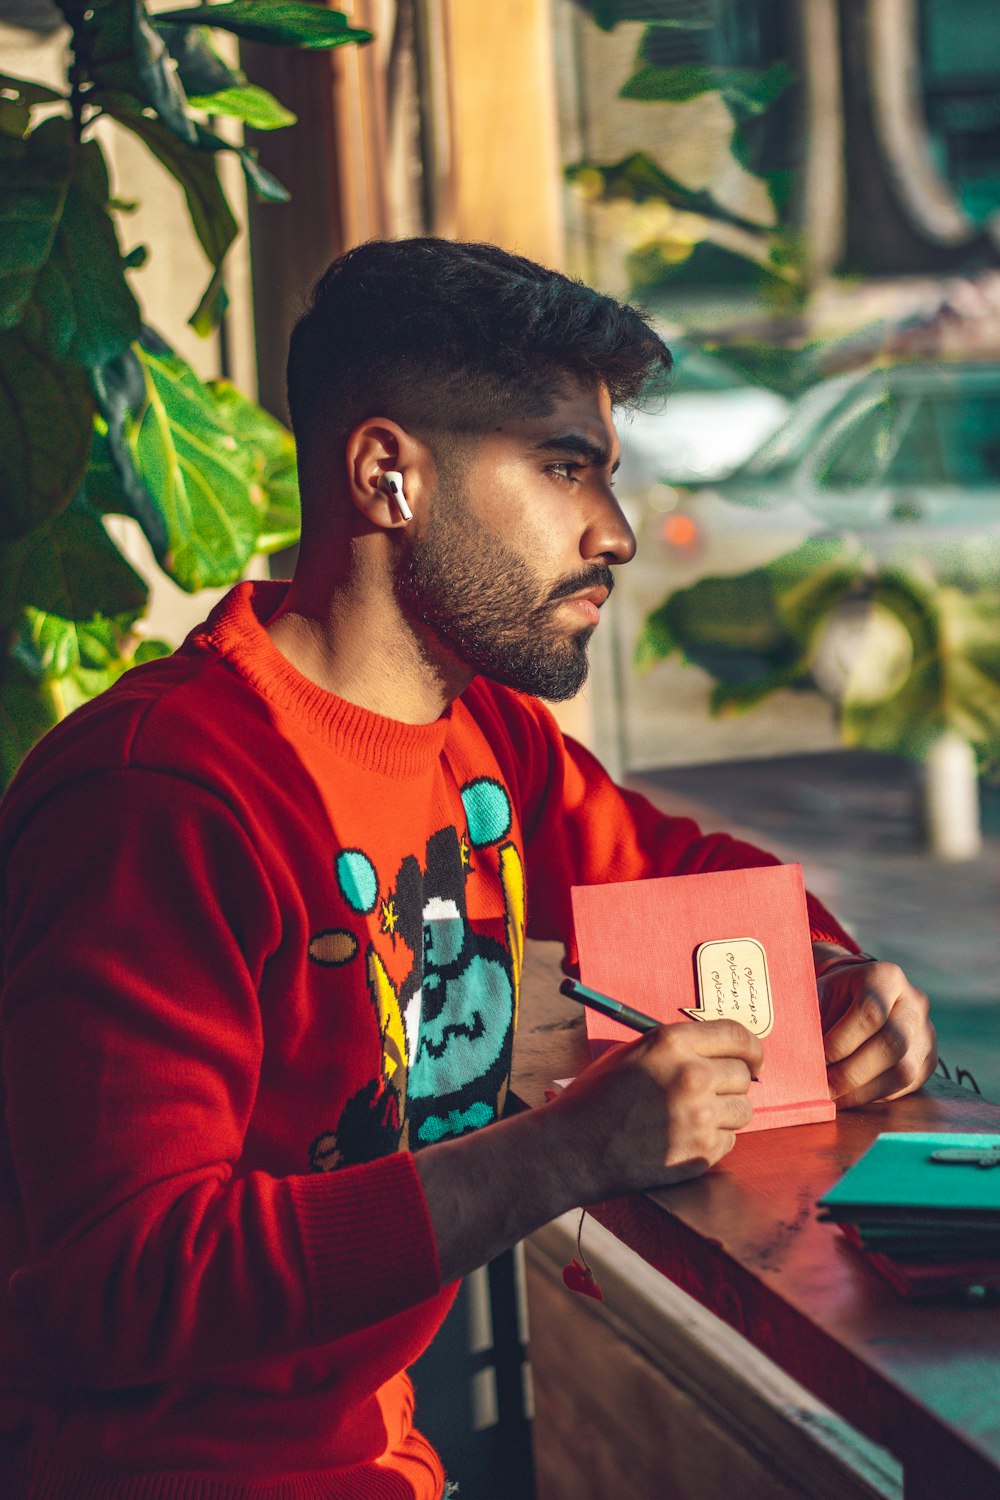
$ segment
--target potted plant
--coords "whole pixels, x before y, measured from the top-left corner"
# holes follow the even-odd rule
[[[5,784],[30,746],[63,714],[100,691],[133,664],[172,649],[139,633],[149,589],[111,540],[102,518],[117,513],[135,518],[162,569],[186,591],[229,584],[240,578],[252,554],[284,548],[298,537],[298,506],[293,439],[280,423],[225,381],[203,382],[148,324],[129,283],[129,272],[146,258],[143,246],[122,255],[118,225],[128,206],[111,199],[106,159],[92,127],[101,119],[134,133],[182,186],[193,228],[207,260],[207,281],[189,321],[203,335],[215,328],[226,305],[224,262],[239,229],[216,172],[219,152],[235,152],[253,193],[277,202],[288,195],[247,146],[216,133],[214,118],[227,115],[254,129],[282,128],[296,117],[223,61],[211,43],[213,29],[274,45],[326,48],[369,40],[340,13],[298,0],[235,0],[152,14],[142,0],[58,0],[71,32],[70,61],[64,90],[0,74],[0,617],[6,647],[0,653],[0,777]]]
[[[978,550],[978,575],[943,583],[928,566],[883,567],[856,541],[826,536],[812,538],[763,567],[725,578],[705,578],[670,595],[645,621],[635,656],[640,671],[673,654],[700,666],[716,679],[709,706],[714,713],[746,712],[782,686],[819,689],[833,705],[843,744],[918,758],[925,766],[925,812],[930,848],[943,859],[966,859],[979,852],[978,773],[1000,757],[1000,598],[995,587],[998,547],[985,542]]]

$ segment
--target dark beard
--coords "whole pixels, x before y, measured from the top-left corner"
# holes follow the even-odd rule
[[[585,682],[589,667],[587,648],[595,626],[587,626],[568,637],[554,630],[553,615],[557,602],[594,585],[612,589],[615,579],[606,563],[596,564],[544,594],[528,564],[501,539],[487,536],[456,490],[444,494],[444,486],[439,490],[427,535],[411,552],[396,581],[403,610],[427,626],[466,664],[497,682],[553,702],[573,698]]]

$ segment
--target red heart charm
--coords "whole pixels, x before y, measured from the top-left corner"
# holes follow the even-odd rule
[[[595,1299],[599,1301],[605,1300],[603,1292],[589,1267],[583,1265],[578,1259],[574,1258],[571,1263],[563,1268],[562,1274],[565,1285],[572,1291]]]

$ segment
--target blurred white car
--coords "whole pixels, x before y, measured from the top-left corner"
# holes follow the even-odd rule
[[[669,450],[661,451],[661,493],[646,491],[643,538],[658,547],[666,591],[712,572],[735,573],[762,564],[820,531],[853,534],[880,564],[932,566],[938,577],[983,581],[984,557],[977,543],[986,535],[1000,536],[1000,364],[905,364],[829,379],[805,391],[782,423],[734,472],[705,484],[677,474]]]
[[[617,485],[626,494],[643,490],[669,476],[673,485],[699,485],[718,481],[732,474],[787,417],[790,402],[773,392],[750,386],[707,391],[674,390],[660,410],[636,413],[620,422],[622,456]]]

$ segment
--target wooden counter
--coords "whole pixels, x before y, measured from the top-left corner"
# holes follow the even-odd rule
[[[1000,1107],[936,1078],[915,1097],[841,1113],[835,1122],[763,1132],[739,1139],[733,1152],[705,1176],[668,1189],[593,1206],[593,1216],[648,1263],[742,1335],[767,1357],[850,1423],[901,1459],[907,1500],[1000,1498],[1000,1306],[951,1302],[911,1303],[904,1300],[850,1248],[833,1225],[819,1222],[814,1204],[883,1130],[1000,1131]],[[558,993],[560,950],[554,945],[531,945],[514,1070],[514,1093],[528,1106],[540,1103],[552,1080],[578,1072],[588,1058],[581,1010]]]

